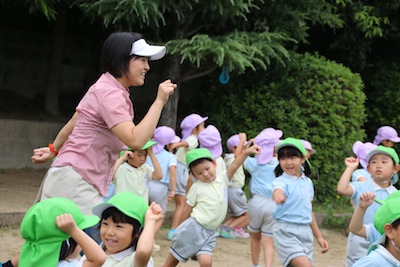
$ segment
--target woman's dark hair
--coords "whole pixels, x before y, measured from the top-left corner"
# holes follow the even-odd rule
[[[305,158],[305,157],[301,152],[300,150],[294,147],[290,146],[286,146],[284,147],[279,149],[278,152],[278,160],[283,157],[294,157]],[[307,159],[303,165],[304,169],[303,171],[306,176],[310,176],[311,174],[311,167],[308,161]],[[281,175],[282,175],[283,171],[280,165],[281,164],[278,164],[274,171],[276,176],[277,177]]]
[[[205,161],[210,161],[210,162],[214,161],[208,158],[201,158],[199,159],[198,159],[190,163],[189,168],[190,172],[192,168]]]
[[[130,55],[132,48],[132,44],[136,41],[144,38],[140,33],[130,32],[117,32],[111,34],[105,41],[102,49],[101,58],[101,62],[102,68],[104,72],[108,72],[114,76],[114,77],[119,78],[127,74],[129,67],[129,63],[132,56]]]
[[[66,260],[68,256],[70,256],[76,248],[77,247],[77,243],[73,238],[69,238],[69,239],[63,241],[62,243],[60,252],[59,257],[59,261],[64,260]]]
[[[142,231],[142,226],[139,221],[126,215],[116,208],[115,207],[111,207],[107,209],[106,209],[102,214],[101,220],[105,220],[109,218],[111,218],[112,219],[114,223],[127,223],[133,225],[134,229],[133,230],[132,237],[132,241],[129,247],[133,247],[135,251],[136,249],[137,243],[139,238]],[[100,229],[101,227],[101,222],[100,224]]]

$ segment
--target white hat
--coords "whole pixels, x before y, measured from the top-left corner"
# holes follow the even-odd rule
[[[156,60],[160,59],[165,56],[166,51],[166,47],[164,46],[149,45],[144,39],[139,39],[132,44],[132,49],[130,53],[130,55],[134,55],[146,57],[149,57],[149,60]]]

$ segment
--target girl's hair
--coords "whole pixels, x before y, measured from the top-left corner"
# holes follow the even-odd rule
[[[114,77],[119,78],[128,73],[129,63],[132,57],[135,57],[135,55],[130,55],[133,43],[138,40],[144,38],[140,33],[130,32],[117,32],[111,34],[105,41],[102,49],[101,58],[101,62],[102,68],[104,72],[108,72],[114,76]]]
[[[391,223],[391,224],[394,229],[398,229],[398,228],[400,225],[400,218],[398,219]],[[387,247],[389,240],[389,238],[386,238],[384,246]]]
[[[64,260],[66,260],[68,256],[69,256],[73,253],[77,246],[77,242],[72,238],[71,238],[64,240],[62,243],[60,252],[59,257],[59,261]]]
[[[189,168],[190,172],[192,168],[193,168],[199,164],[205,161],[210,161],[210,162],[214,161],[208,158],[199,158],[201,159],[194,160],[194,161],[190,163]]]
[[[296,148],[291,146],[286,146],[284,147],[279,149],[278,152],[278,160],[283,157],[294,157],[305,158],[304,156],[299,149]],[[303,165],[304,169],[303,171],[306,176],[310,176],[311,174],[311,167],[309,164],[309,163],[307,159]],[[276,176],[277,177],[281,175],[282,175],[283,171],[280,165],[281,164],[278,164],[274,171]]]
[[[126,215],[116,208],[115,207],[111,207],[107,209],[102,213],[102,220],[105,220],[111,217],[114,223],[127,223],[133,225],[134,228],[132,234],[132,241],[129,247],[133,247],[135,251],[136,249],[137,243],[139,238],[142,231],[142,226],[139,221],[133,218]],[[100,227],[101,229],[101,225],[100,223]]]

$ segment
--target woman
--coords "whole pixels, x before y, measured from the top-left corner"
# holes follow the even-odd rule
[[[73,200],[81,209],[84,214],[90,214],[93,206],[102,202],[110,184],[114,164],[121,149],[126,146],[134,150],[142,148],[152,135],[158,122],[164,105],[177,86],[168,79],[159,85],[157,96],[143,120],[136,126],[133,122],[133,105],[129,97],[131,86],[140,86],[144,84],[145,76],[150,69],[148,61],[161,59],[165,54],[166,50],[165,46],[154,46],[147,43],[141,34],[126,32],[118,32],[110,35],[103,45],[101,61],[104,73],[100,77],[89,89],[78,105],[75,113],[68,123],[61,129],[53,143],[46,147],[35,149],[32,158],[33,163],[44,162],[57,156],[48,171],[43,182],[38,196],[38,200],[54,197],[63,197]]]

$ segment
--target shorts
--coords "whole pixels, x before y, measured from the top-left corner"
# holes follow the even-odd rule
[[[189,176],[189,171],[187,165],[184,164],[178,161],[177,163],[176,174],[176,186],[175,195],[185,196],[186,194],[186,189],[187,183]],[[171,188],[168,189],[171,190]]]
[[[259,195],[255,195],[248,201],[248,211],[249,223],[248,227],[249,232],[261,232],[262,236],[272,237],[273,233],[273,229],[275,222],[275,220],[272,215],[276,208],[276,204],[271,198]]]
[[[168,196],[168,184],[163,183],[159,181],[151,181],[148,183],[149,193],[149,203],[155,202],[160,205],[162,209],[164,214],[165,214],[167,210]]]
[[[247,199],[246,195],[242,189],[240,188],[228,188],[228,206],[227,217],[238,217],[242,215],[247,212],[248,208]]]
[[[185,262],[191,257],[195,255],[199,255],[206,254],[212,256],[212,252],[216,245],[216,239],[219,234],[214,230],[208,229],[199,224],[194,218],[190,217],[182,223],[179,226],[175,231],[173,237],[170,248],[170,252],[177,260],[181,262]]]
[[[103,203],[103,196],[91,185],[85,181],[83,177],[74,170],[72,166],[65,166],[63,167],[51,167],[46,174],[44,178],[39,192],[41,200],[54,197],[63,197],[71,200],[76,203],[84,215],[92,215],[92,208],[98,204]]]
[[[350,267],[359,259],[367,255],[368,251],[368,247],[372,244],[363,237],[358,236],[352,233],[349,233],[347,241],[346,260],[346,267]]]
[[[307,256],[312,263],[313,261],[313,236],[310,224],[300,224],[290,223],[283,221],[276,221],[273,230],[273,238],[276,251],[284,267],[288,266],[293,259],[302,256]]]

